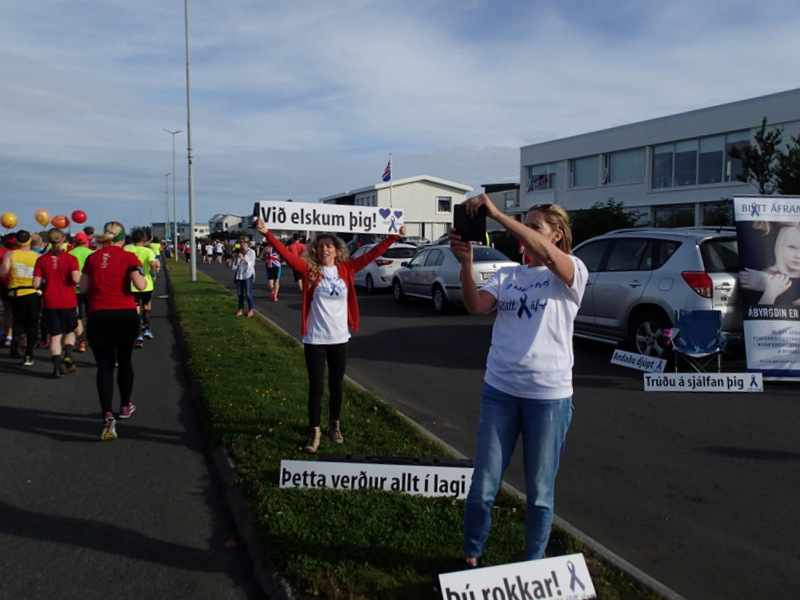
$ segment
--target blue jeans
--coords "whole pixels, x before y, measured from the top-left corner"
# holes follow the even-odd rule
[[[245,296],[248,303],[248,310],[254,310],[254,302],[252,290],[254,280],[254,276],[252,276],[247,279],[241,280],[236,280],[238,296],[238,306],[239,310],[243,310]]]
[[[473,478],[465,505],[463,554],[467,557],[479,557],[483,555],[491,523],[494,501],[520,432],[522,433],[526,496],[527,496],[525,561],[542,558],[550,535],[554,512],[554,486],[560,458],[573,412],[572,397],[556,400],[535,400],[511,396],[484,383]]]

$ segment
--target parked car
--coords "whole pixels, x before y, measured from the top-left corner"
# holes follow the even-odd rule
[[[674,326],[676,309],[713,309],[722,311],[724,332],[741,336],[743,315],[738,290],[738,249],[735,229],[731,227],[693,227],[689,228],[641,228],[617,230],[585,241],[575,248],[574,252],[587,266],[590,275],[575,325],[575,336],[628,345],[636,353],[660,357],[664,350],[663,329]]]
[[[429,299],[433,301],[434,310],[438,313],[446,312],[450,305],[462,303],[461,292],[461,264],[448,246],[443,245],[423,247],[407,264],[398,269],[394,275],[392,284],[394,300],[399,303],[403,303],[410,297]],[[475,245],[473,249],[474,254],[473,269],[475,280],[479,286],[486,282],[493,273],[503,266],[514,266],[519,264],[493,248]]]
[[[366,288],[367,293],[372,294],[379,288],[389,288],[392,284],[392,275],[400,268],[402,263],[415,255],[418,249],[414,244],[396,243],[391,246],[378,258],[354,275],[354,284]],[[354,252],[353,258],[360,256],[375,246],[375,244],[363,245]]]
[[[401,242],[414,245],[418,248],[422,247],[429,244],[431,242],[427,238],[420,236],[408,236],[401,238]]]
[[[379,237],[373,234],[354,234],[350,240],[346,244],[347,250],[352,257],[358,249],[365,245],[377,243],[379,241]]]

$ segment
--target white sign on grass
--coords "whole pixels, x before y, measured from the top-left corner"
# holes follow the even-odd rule
[[[254,216],[263,219],[268,228],[272,229],[379,234],[398,234],[403,223],[404,213],[402,209],[381,207],[349,206],[310,203],[265,201],[257,203],[254,208]]]
[[[763,379],[761,373],[676,373],[654,374],[644,373],[644,391],[710,392],[763,392]]]
[[[431,497],[450,497],[458,499],[465,499],[471,482],[473,468],[454,467],[344,462],[281,460],[280,488],[328,488],[342,490],[375,489],[400,492]]]
[[[596,598],[596,593],[582,553],[563,556],[443,574],[439,575],[440,590],[443,600],[531,600],[536,599],[559,600],[579,600]]]

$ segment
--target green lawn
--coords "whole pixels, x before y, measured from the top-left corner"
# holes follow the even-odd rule
[[[198,271],[196,282],[189,281],[189,267],[182,263],[169,263],[172,292],[184,341],[188,372],[198,390],[197,404],[209,441],[225,447],[235,466],[239,488],[252,510],[256,533],[269,564],[289,582],[298,595],[331,599],[437,599],[431,587],[437,573],[446,571],[460,551],[463,502],[447,498],[427,498],[377,490],[283,489],[279,487],[280,460],[317,460],[301,451],[307,437],[307,379],[301,345],[259,317],[249,319],[235,318],[236,300],[221,286]],[[346,383],[342,422],[345,445],[336,447],[325,437],[320,452],[385,456],[453,458],[447,451],[421,434],[415,427],[376,396]],[[521,561],[524,544],[524,503],[513,495],[500,494],[484,562],[485,566]],[[548,556],[584,552],[599,599],[659,599],[604,563],[559,529],[555,529],[548,548]]]

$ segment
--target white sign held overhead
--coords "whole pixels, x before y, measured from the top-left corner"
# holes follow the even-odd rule
[[[443,600],[521,600],[536,599],[559,600],[580,600],[596,598],[596,592],[582,553],[563,556],[483,568],[439,574],[439,587]]]
[[[258,202],[254,208],[254,217],[261,218],[270,229],[360,233],[383,234],[398,234],[404,222],[404,213],[402,209],[381,207],[349,206],[307,203],[281,202]]]

